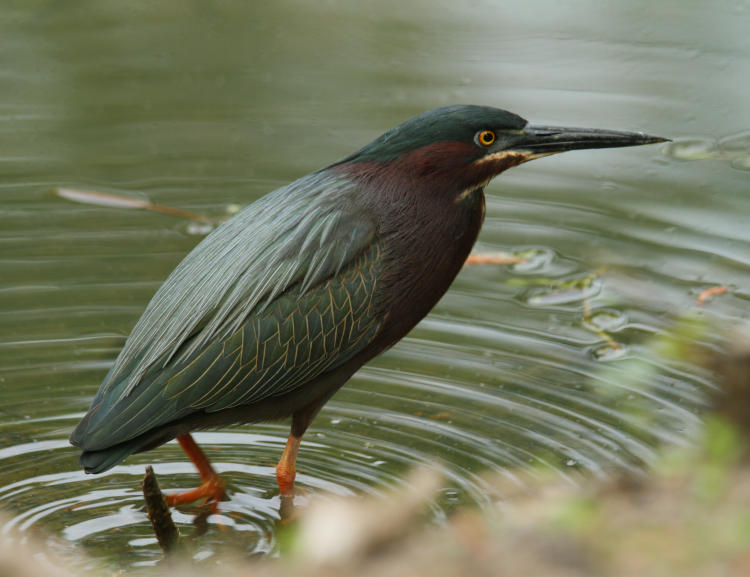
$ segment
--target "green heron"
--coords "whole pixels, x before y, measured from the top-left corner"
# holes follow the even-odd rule
[[[200,472],[202,486],[167,499],[173,505],[203,498],[214,504],[223,496],[224,484],[190,435],[191,430],[291,417],[291,432],[275,473],[281,495],[293,494],[296,458],[301,438],[318,411],[362,365],[404,337],[438,302],[458,273],[475,243],[485,214],[484,186],[504,170],[534,159],[569,150],[631,146],[665,141],[642,133],[531,125],[515,114],[492,107],[459,105],[433,109],[404,122],[349,156],[278,189],[256,201],[217,228],[192,250],[160,287],[135,326],[87,412],[71,436],[70,442],[83,450],[79,461],[88,473],[101,473],[134,453],[146,451],[176,438]]]

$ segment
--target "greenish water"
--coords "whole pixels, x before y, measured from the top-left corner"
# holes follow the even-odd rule
[[[544,467],[571,481],[623,467],[641,470],[661,443],[689,443],[711,382],[703,370],[646,356],[646,343],[683,313],[698,310],[696,295],[713,285],[731,289],[704,306],[702,314],[731,324],[747,317],[750,281],[750,113],[749,2],[670,2],[582,3],[564,9],[557,2],[501,3],[302,3],[60,2],[8,3],[0,16],[0,447],[0,505],[11,519],[3,528],[53,535],[62,553],[82,552],[111,567],[153,564],[161,555],[141,506],[140,481],[145,464],[154,464],[164,489],[189,488],[198,477],[175,443],[129,459],[103,476],[84,476],[67,439],[153,292],[201,236],[193,223],[166,215],[73,203],[50,193],[56,185],[142,195],[155,202],[216,217],[357,148],[405,118],[434,106],[460,102],[501,106],[537,123],[641,130],[678,139],[673,145],[565,154],[511,170],[487,187],[487,217],[478,250],[531,253],[525,265],[467,267],[431,315],[398,345],[363,369],[328,404],[305,437],[297,482],[312,495],[376,493],[402,482],[408,466],[425,462],[444,470],[447,486],[431,508],[437,523],[457,504],[491,505],[485,471],[493,471],[520,482]],[[252,553],[275,552],[279,503],[272,471],[286,440],[287,424],[273,423],[197,434],[228,482],[230,496],[202,539],[199,557],[210,557],[218,544],[231,541]],[[641,360],[657,369],[647,382],[633,383],[628,363]],[[186,508],[175,519],[189,528],[196,511]],[[619,350],[593,329],[606,329]],[[563,283],[585,278],[571,290]]]

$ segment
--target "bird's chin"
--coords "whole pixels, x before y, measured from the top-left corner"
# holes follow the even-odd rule
[[[457,197],[456,203],[470,196],[473,191],[483,188],[495,177],[507,169],[525,162],[532,159],[529,155],[537,153],[531,153],[527,151],[504,150],[500,150],[495,152],[490,152],[480,158],[473,161],[466,169],[463,181],[467,183]]]
[[[521,153],[524,158],[519,164],[527,162],[533,160],[550,156],[557,154],[559,152],[542,152],[538,153],[526,152]]]

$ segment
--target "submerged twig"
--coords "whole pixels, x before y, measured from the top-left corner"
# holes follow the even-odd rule
[[[710,299],[715,296],[726,294],[730,290],[724,286],[715,286],[706,289],[701,292],[696,299],[697,304],[700,306],[704,305]]]
[[[168,206],[157,204],[145,199],[135,198],[129,196],[98,191],[92,191],[60,187],[53,190],[56,195],[71,201],[86,204],[119,208],[147,210],[152,212],[156,212],[207,224],[212,223],[211,219],[196,213]]]
[[[493,254],[481,253],[474,253],[469,256],[465,262],[466,265],[487,264],[496,264],[500,265],[509,264],[519,264],[524,263],[528,260],[526,258],[504,254],[498,253]]]
[[[168,554],[178,550],[182,544],[180,534],[172,518],[165,498],[160,489],[152,466],[147,466],[142,485],[148,518],[151,522],[154,532],[163,551]]]

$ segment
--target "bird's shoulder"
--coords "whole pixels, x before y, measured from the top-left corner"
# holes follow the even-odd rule
[[[156,293],[133,330],[99,392],[120,397],[128,395],[148,371],[167,366],[177,354],[184,360],[193,356],[212,342],[235,333],[250,315],[261,313],[293,286],[302,294],[340,271],[372,243],[378,225],[362,204],[358,184],[351,179],[329,171],[311,174],[273,192],[248,206],[211,233],[186,256]]]

